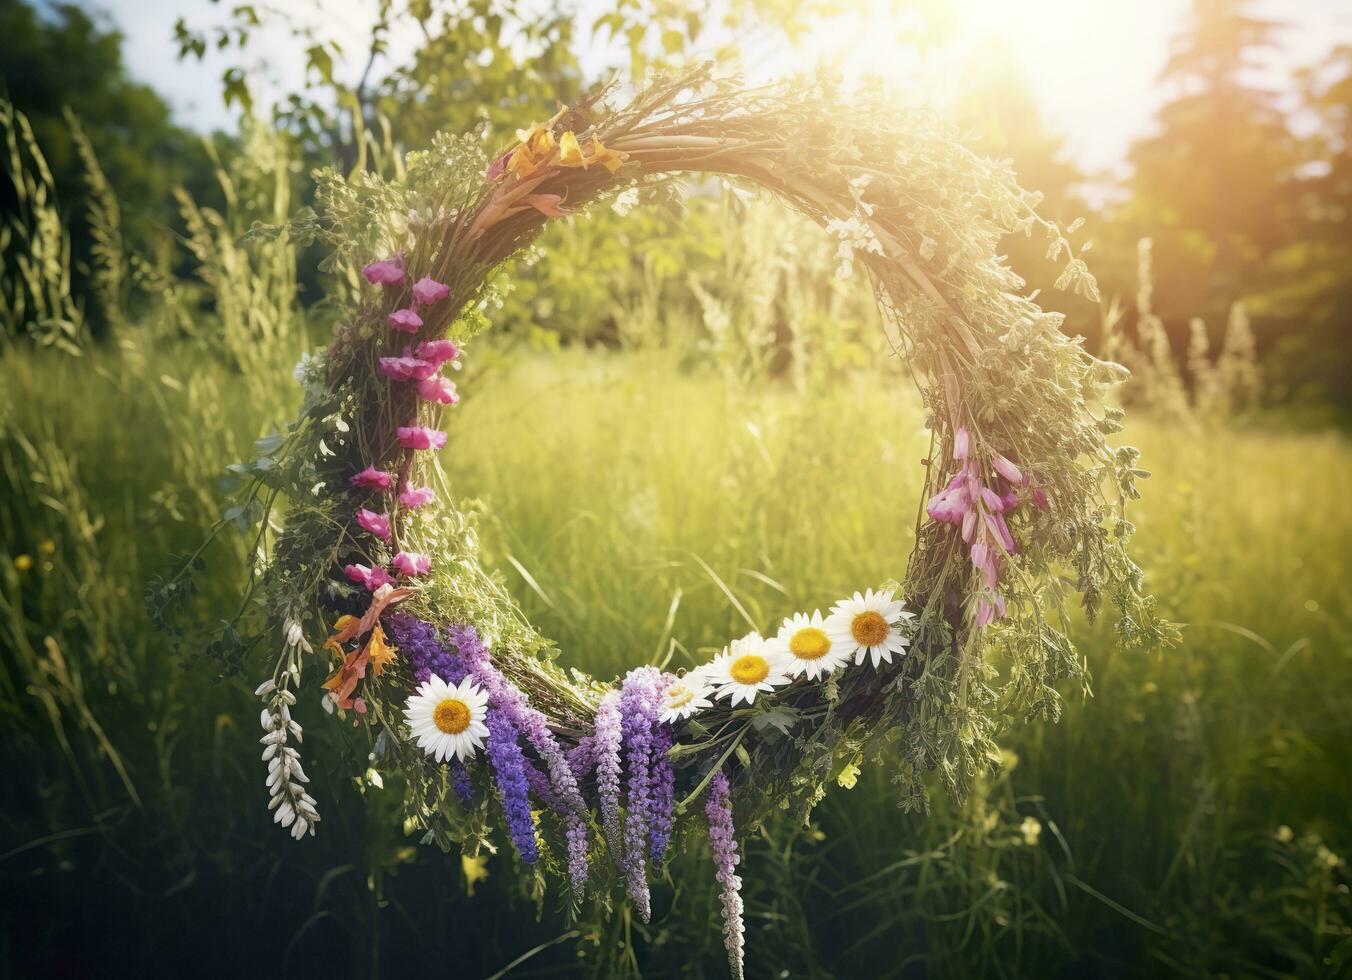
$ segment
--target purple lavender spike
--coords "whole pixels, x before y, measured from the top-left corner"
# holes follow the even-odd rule
[[[472,626],[453,626],[448,633],[475,678],[489,694],[490,702],[498,707],[520,731],[545,764],[555,792],[554,799],[560,806],[551,808],[563,813],[567,827],[568,863],[571,887],[578,896],[585,893],[588,874],[587,808],[566,755],[548,726],[548,721],[542,713],[530,706],[526,696],[493,665],[489,651]]]
[[[486,748],[488,757],[492,765],[511,837],[524,862],[534,864],[539,856],[529,801],[529,788],[526,773],[526,759],[517,741],[517,731],[502,711],[491,709],[486,713],[486,722],[489,732]]]
[[[627,787],[623,861],[629,896],[642,922],[650,922],[651,906],[645,857],[652,819],[651,778],[653,731],[659,711],[660,698],[658,691],[659,672],[654,667],[642,667],[631,671],[625,680],[621,694],[622,733],[626,748]]]

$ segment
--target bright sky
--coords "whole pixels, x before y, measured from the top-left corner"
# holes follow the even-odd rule
[[[931,74],[941,87],[965,55],[994,38],[1008,45],[1039,100],[1050,124],[1067,138],[1068,152],[1088,172],[1105,172],[1118,167],[1132,138],[1148,130],[1162,95],[1154,83],[1189,5],[1188,0],[949,0],[956,20],[956,51]],[[204,63],[178,61],[172,38],[172,23],[181,15],[196,29],[223,21],[230,4],[198,0],[76,0],[84,7],[105,10],[126,36],[126,59],[134,75],[155,87],[171,102],[181,122],[202,129],[230,126],[231,117],[220,101],[220,75],[230,62],[211,53]],[[1261,81],[1275,90],[1290,88],[1290,68],[1317,60],[1338,43],[1352,43],[1352,0],[1262,0],[1256,10],[1288,23],[1281,50],[1271,53]],[[856,0],[857,13],[818,26],[804,42],[814,57],[835,55],[850,65],[880,65],[901,73],[916,67],[897,55],[898,25],[890,24],[885,0]],[[344,77],[356,79],[364,62],[364,42],[377,0],[292,0],[291,7],[310,20],[326,23],[345,48]],[[253,60],[279,91],[298,86],[304,72],[303,44],[280,29],[257,39]],[[749,75],[773,75],[789,62],[779,53],[753,50],[747,53]],[[418,38],[411,33],[390,39],[395,57],[412,49]],[[598,68],[607,63],[605,51],[591,51],[583,62]],[[581,0],[584,12],[604,6],[604,0]]]

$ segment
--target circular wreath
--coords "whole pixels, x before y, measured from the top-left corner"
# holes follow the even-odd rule
[[[596,98],[532,127],[490,162],[472,137],[437,136],[429,150],[410,155],[400,180],[321,175],[318,210],[284,232],[326,241],[346,314],[330,348],[297,367],[305,396],[297,418],[237,472],[255,477],[238,512],[258,517],[286,500],[283,528],[273,542],[264,519],[248,599],[283,640],[271,677],[259,687],[270,809],[298,840],[321,819],[297,750],[302,730],[293,712],[305,667],[326,661],[323,702],[371,738],[373,766],[405,776],[407,818],[437,845],[487,846],[502,825],[523,863],[559,873],[574,903],[621,882],[640,917],[649,917],[648,880],[675,840],[706,833],[715,857],[732,971],[743,972],[736,827],[747,828],[777,809],[805,820],[828,780],[872,758],[894,766],[903,806],[924,806],[923,773],[934,769],[958,796],[996,754],[993,738],[1009,718],[1057,715],[1056,681],[1084,670],[1068,638],[1067,603],[1075,591],[1092,617],[1105,590],[1119,607],[1121,637],[1134,644],[1169,639],[1123,546],[1131,530],[1124,511],[1139,476],[1135,450],[1107,445],[1122,416],[1103,399],[1121,373],[1060,332],[1062,317],[1039,308],[995,251],[1010,232],[1046,235],[1050,255],[1065,261],[1061,286],[1094,294],[1093,279],[1059,227],[1041,218],[1005,166],[973,156],[936,118],[810,83],[745,91],[699,68],[609,110]],[[900,583],[870,583],[827,613],[793,613],[779,627],[734,640],[712,662],[678,676],[644,664],[611,684],[562,668],[497,579],[478,562],[473,524],[456,506],[436,452],[447,440],[439,421],[459,398],[447,372],[485,325],[503,265],[554,220],[677,174],[716,175],[770,192],[837,238],[842,276],[860,263],[870,275],[893,349],[905,360],[927,406],[931,445],[915,550]],[[885,471],[860,477],[883,493]]]

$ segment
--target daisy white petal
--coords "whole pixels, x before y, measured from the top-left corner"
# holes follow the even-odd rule
[[[883,662],[891,663],[894,654],[903,654],[909,641],[902,633],[899,625],[904,621],[913,618],[913,614],[905,610],[901,602],[894,600],[892,590],[875,592],[871,589],[862,594],[857,591],[852,598],[841,600],[834,605],[825,623],[826,632],[845,658],[854,657],[856,664],[862,664],[871,658],[875,670]]]

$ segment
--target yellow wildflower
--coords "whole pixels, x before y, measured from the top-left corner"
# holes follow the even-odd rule
[[[524,143],[512,152],[507,164],[507,171],[516,177],[524,179],[534,174],[539,167],[540,163],[531,152],[528,146]]]
[[[568,131],[563,134],[559,141],[559,165],[574,167],[580,166],[584,168],[588,165],[583,157],[580,146],[574,133]]]
[[[55,542],[51,539],[46,539],[39,544],[39,551],[45,555],[50,555],[54,553],[56,548]]]
[[[467,894],[472,897],[474,893],[475,886],[479,881],[486,880],[489,876],[486,857],[480,856],[472,856],[462,853],[462,871],[466,882]]]
[[[13,564],[16,569],[21,572],[30,570],[34,564],[34,559],[29,554],[20,554],[13,559]]]
[[[380,677],[386,665],[393,662],[396,658],[396,648],[386,640],[382,627],[377,624],[372,630],[367,649],[374,676]]]
[[[556,146],[556,141],[552,130],[544,128],[533,136],[529,144],[532,152],[542,161],[547,159],[553,152]]]
[[[601,141],[593,136],[591,146],[591,154],[589,162],[599,163],[607,168],[613,175],[627,158],[627,154],[621,151],[617,151],[604,146]]]

